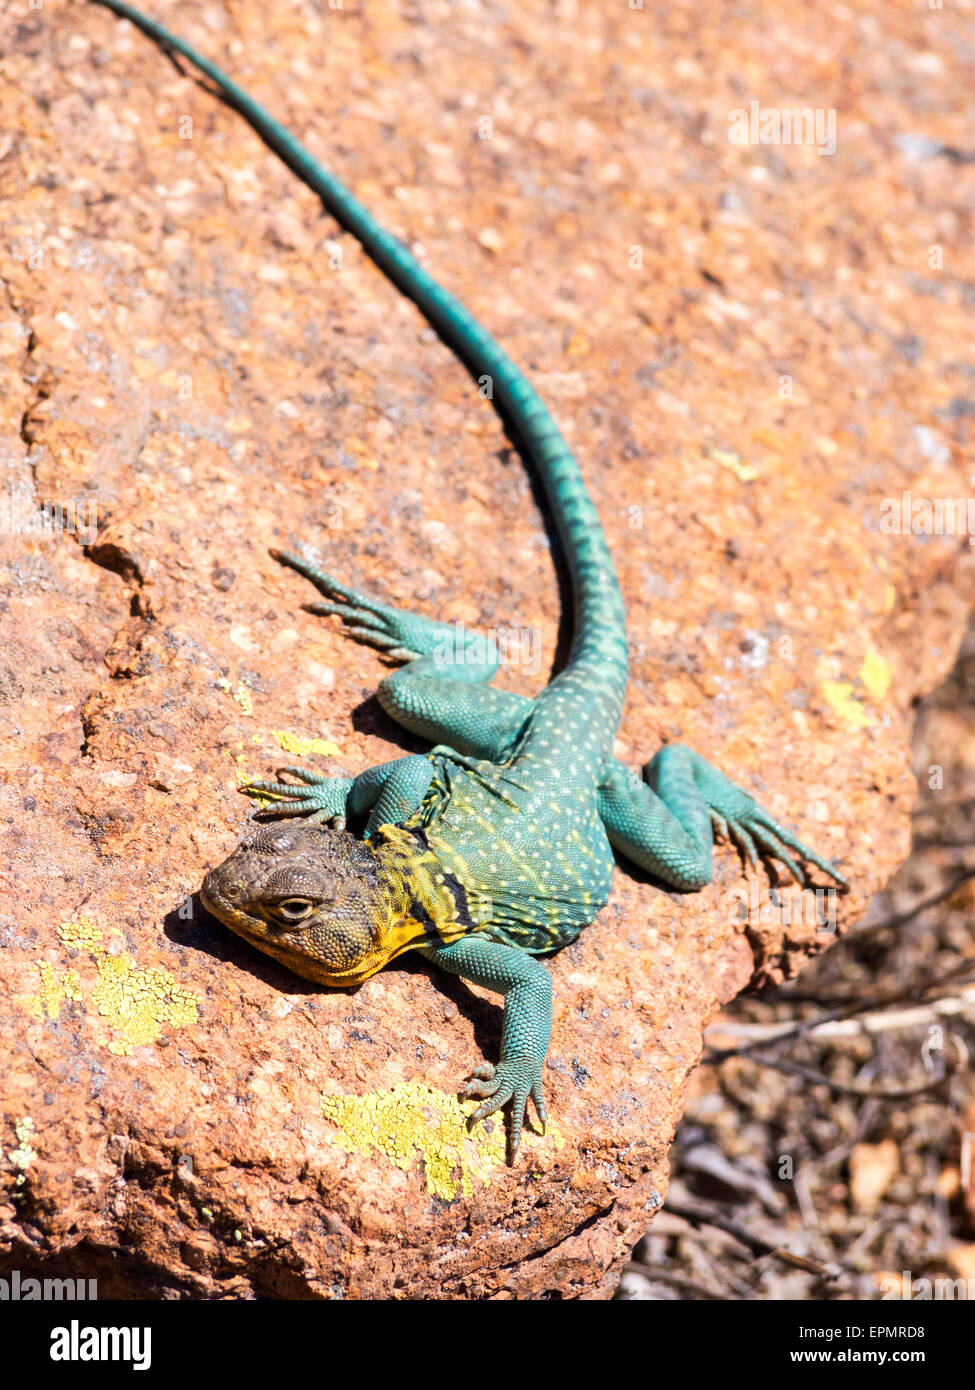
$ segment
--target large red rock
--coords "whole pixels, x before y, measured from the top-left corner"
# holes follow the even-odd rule
[[[550,674],[566,637],[548,543],[525,474],[496,417],[443,344],[239,119],[129,27],[90,4],[34,11],[14,0],[0,18],[4,230],[0,342],[8,511],[2,558],[2,1084],[1,1268],[98,1277],[102,1295],[467,1297],[602,1296],[664,1196],[668,1147],[707,1019],[750,981],[790,978],[829,938],[795,890],[772,912],[765,877],[749,880],[725,847],[710,891],[678,897],[622,869],[600,920],[552,962],[557,1018],[546,1079],[553,1125],[506,1170],[499,1124],[467,1137],[455,1089],[469,1067],[498,1048],[498,1002],[407,958],[352,992],[316,991],[210,921],[193,896],[205,870],[233,847],[248,814],[236,782],[286,761],[349,774],[413,746],[373,701],[383,662],[301,609],[311,591],[268,558],[269,545],[312,545],[331,571],[396,602],[469,623],[524,628],[539,642],[501,681],[529,694]],[[912,703],[950,668],[973,586],[964,538],[884,531],[884,499],[965,497],[973,363],[962,267],[974,166],[964,163],[964,17],[857,0],[839,9],[612,6],[328,8],[146,1],[287,121],[486,323],[533,376],[577,452],[613,545],[628,605],[634,670],[618,753],[635,765],[677,737],[716,761],[846,870],[854,886],[836,926],[849,923],[907,853],[913,787],[907,759]],[[836,111],[838,147],[733,144],[729,115],[752,101]],[[80,500],[76,531],[37,528],[42,504]]]

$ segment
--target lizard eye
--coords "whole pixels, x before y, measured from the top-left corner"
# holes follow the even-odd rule
[[[288,922],[297,922],[309,915],[313,907],[311,900],[305,898],[293,897],[283,900],[273,905],[272,911]]]

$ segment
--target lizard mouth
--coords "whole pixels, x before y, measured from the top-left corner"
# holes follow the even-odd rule
[[[219,871],[211,871],[204,880],[200,889],[200,900],[207,911],[224,925],[241,934],[251,935],[254,930],[247,915],[231,903],[219,884],[216,877]]]
[[[200,887],[200,899],[203,906],[211,915],[223,921],[224,909],[224,904],[218,901],[215,895],[208,887],[207,880]]]

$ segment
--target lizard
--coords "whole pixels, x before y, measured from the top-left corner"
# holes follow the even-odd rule
[[[568,660],[533,700],[490,685],[500,663],[496,644],[474,631],[401,610],[345,584],[295,553],[271,550],[272,557],[314,584],[323,598],[308,606],[314,613],[340,619],[344,634],[375,649],[393,664],[377,687],[381,707],[401,726],[433,744],[430,752],[399,757],[351,777],[329,777],[293,766],[243,788],[262,802],[242,842],[203,880],[201,902],[222,924],[302,977],[334,987],[356,986],[404,952],[412,949],[440,968],[504,996],[500,1060],[475,1066],[460,1094],[479,1101],[469,1120],[472,1125],[509,1106],[506,1159],[515,1162],[530,1100],[542,1132],[547,1120],[542,1078],[552,1030],[552,976],[541,959],[574,941],[608,901],[616,852],[676,890],[696,891],[711,882],[714,834],[729,838],[755,869],[761,854],[805,882],[804,860],[847,888],[843,874],[765,812],[751,795],[693,750],[677,742],[664,743],[637,776],[612,755],[629,673],[624,603],[608,543],[574,456],[533,386],[488,332],[295,137],[208,58],[123,0],[96,0],[203,73],[421,312],[476,379],[490,379],[493,401],[539,483],[564,548],[575,620]]]

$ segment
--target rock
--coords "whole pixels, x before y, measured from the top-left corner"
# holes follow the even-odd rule
[[[527,632],[501,683],[532,694],[566,652],[551,551],[520,462],[476,385],[406,303],[237,117],[113,15],[89,5],[0,16],[6,238],[0,314],[0,409],[6,419],[0,677],[2,883],[0,1266],[92,1278],[105,1296],[604,1298],[666,1193],[667,1152],[707,1020],[748,983],[784,980],[852,921],[907,854],[913,785],[907,761],[913,703],[949,670],[973,590],[970,556],[958,537],[899,526],[917,501],[964,497],[972,349],[957,266],[963,232],[961,170],[950,160],[899,155],[885,132],[917,129],[916,106],[888,44],[861,45],[857,24],[767,4],[746,34],[717,3],[695,7],[693,32],[627,7],[505,12],[434,3],[419,22],[398,14],[237,4],[231,14],[153,0],[153,9],[262,96],[544,382],[606,523],[628,604],[634,671],[618,748],[632,765],[679,737],[729,771],[847,872],[855,889],[842,903],[785,890],[781,904],[722,847],[711,890],[680,897],[622,869],[600,920],[552,962],[557,1018],[547,1075],[551,1132],[525,1141],[517,1170],[503,1167],[500,1124],[468,1136],[455,1090],[469,1068],[498,1049],[498,1003],[406,957],[352,993],[315,990],[219,929],[194,897],[204,872],[234,845],[248,815],[237,780],[298,759],[320,770],[353,772],[413,747],[372,698],[384,664],[302,609],[311,591],[267,556],[270,545],[312,546],[334,573],[423,612]],[[738,72],[759,92],[815,90],[840,116],[838,150],[731,143],[728,111],[744,105]],[[905,10],[898,18],[905,49],[939,45],[944,64],[924,138],[962,149],[965,81],[951,38]]]

